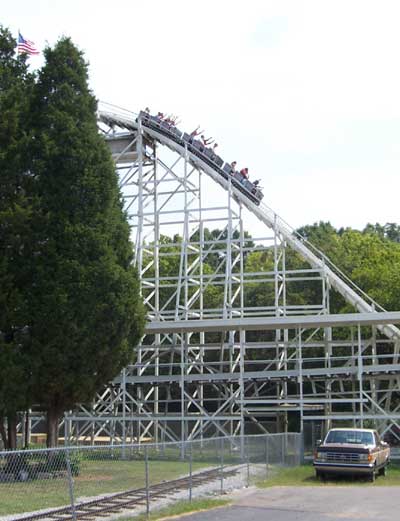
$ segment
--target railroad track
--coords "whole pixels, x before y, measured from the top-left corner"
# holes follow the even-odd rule
[[[148,493],[146,487],[113,494],[93,500],[79,503],[75,505],[75,516],[70,506],[57,508],[34,514],[15,518],[15,520],[22,521],[44,520],[53,521],[67,521],[75,519],[84,520],[92,520],[97,517],[105,517],[109,514],[117,513],[132,506],[145,505],[147,500],[151,500],[164,497],[176,491],[188,489],[191,483],[193,488],[206,483],[220,479],[224,479],[234,475],[239,471],[238,467],[228,470],[214,469],[194,474],[177,479],[156,484],[149,486]]]

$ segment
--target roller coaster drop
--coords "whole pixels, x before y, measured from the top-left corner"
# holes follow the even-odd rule
[[[204,146],[202,142],[194,138],[189,134],[182,132],[173,125],[167,123],[156,116],[152,116],[145,112],[141,112],[139,116],[144,127],[152,128],[171,139],[180,146],[186,147],[193,154],[198,157],[226,179],[231,178],[232,183],[252,201],[258,206],[263,197],[261,190],[256,185],[245,178],[240,173],[235,171],[229,163],[224,163],[223,159],[213,152],[211,148]]]
[[[400,314],[389,315],[261,201],[263,195],[254,185],[241,183],[219,157],[191,140],[189,136],[144,113],[138,115],[104,104],[99,112],[99,126],[112,151],[132,228],[136,262],[149,320],[146,335],[138,348],[136,363],[126,368],[97,398],[93,404],[66,415],[64,423],[66,439],[108,437],[116,441],[151,438],[157,441],[202,438],[214,435],[263,432],[292,429],[306,430],[312,423],[327,428],[344,420],[356,426],[371,422],[383,433],[399,433],[400,331],[388,322],[391,317],[400,320]],[[329,313],[331,291],[339,292],[358,313],[337,318]],[[290,288],[297,283],[320,291],[319,302],[294,302]],[[263,252],[274,259],[271,271],[250,271],[246,261],[253,252]],[[309,265],[303,268],[287,269],[287,249],[295,250]],[[249,241],[245,234],[245,222],[247,211],[256,216],[261,224]],[[265,289],[265,301],[259,305],[251,301],[251,290],[261,283]],[[218,205],[213,205],[206,191],[211,186],[219,192]],[[206,229],[220,229],[219,235],[210,237]],[[212,290],[220,286],[219,298]]]

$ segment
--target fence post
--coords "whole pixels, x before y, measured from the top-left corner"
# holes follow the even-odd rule
[[[250,470],[249,451],[249,442],[248,437],[245,438],[246,452],[246,456],[247,474],[247,487],[251,486],[250,485]]]
[[[148,448],[149,447],[145,446],[145,473],[146,493],[146,516],[147,520],[149,518],[150,508],[149,484],[149,478],[148,457]]]
[[[192,478],[192,458],[193,442],[190,443],[189,456],[189,500],[191,503],[192,499],[192,485],[193,487]]]
[[[303,432],[299,434],[300,438],[300,460],[299,464],[303,465],[305,461],[305,453],[304,434],[304,430]]]
[[[268,478],[268,468],[269,462],[268,439],[269,441],[268,435],[266,435],[265,440],[265,453],[266,471],[266,478]]]
[[[225,439],[221,438],[220,463],[220,472],[221,490],[221,494],[223,493],[224,487],[223,481],[224,481],[223,475],[224,459],[224,453],[223,455],[224,447],[224,440]]]
[[[71,507],[72,517],[73,521],[76,521],[77,518],[76,515],[75,501],[74,494],[74,488],[72,472],[71,467],[69,450],[67,448],[66,453],[66,462],[68,481]]]

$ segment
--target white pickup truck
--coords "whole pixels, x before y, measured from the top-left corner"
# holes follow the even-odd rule
[[[367,475],[370,481],[374,481],[377,474],[385,475],[387,466],[390,458],[390,448],[388,444],[381,440],[379,435],[375,430],[365,429],[338,428],[330,430],[323,441],[319,443],[315,451],[313,464],[316,472],[316,476],[323,479],[329,474],[350,474],[348,475],[362,474]]]

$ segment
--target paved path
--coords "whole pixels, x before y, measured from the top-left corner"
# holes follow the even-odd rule
[[[356,486],[342,487],[338,486],[330,487],[275,487],[267,489],[249,489],[233,495],[233,504],[230,506],[190,515],[185,517],[185,521],[330,521],[369,521],[373,520],[386,521],[395,521],[400,519],[400,487],[370,487]]]

